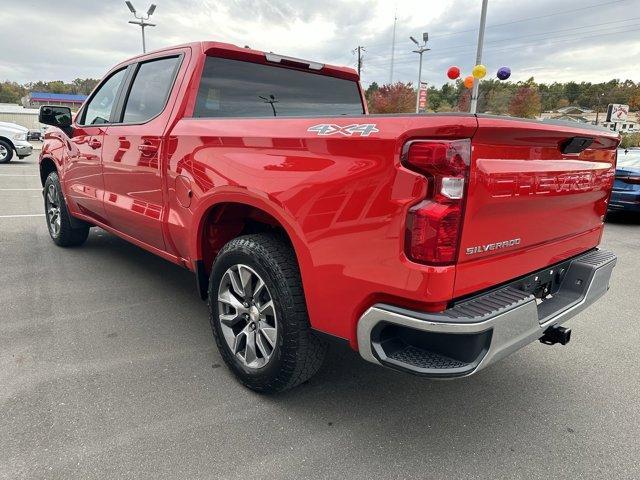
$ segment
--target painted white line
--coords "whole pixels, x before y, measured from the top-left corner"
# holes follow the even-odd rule
[[[0,191],[40,191],[43,189],[41,188],[13,188],[4,189],[0,188]]]
[[[21,214],[17,215],[0,215],[0,218],[13,218],[32,217],[41,217],[46,215],[44,214]]]
[[[35,174],[0,174],[0,177],[39,177],[39,175]]]

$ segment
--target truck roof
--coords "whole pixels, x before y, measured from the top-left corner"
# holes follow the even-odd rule
[[[152,57],[162,52],[186,47],[205,54],[210,54],[227,58],[266,64],[278,64],[292,68],[304,70],[308,70],[313,73],[317,73],[351,80],[358,81],[359,77],[357,73],[353,68],[328,64],[319,62],[296,58],[280,54],[252,49],[248,47],[242,47],[228,43],[212,41],[200,41],[166,47],[133,57],[121,62],[121,64],[128,63],[132,60],[140,60],[148,57]]]

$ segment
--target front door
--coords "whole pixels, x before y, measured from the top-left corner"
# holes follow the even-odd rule
[[[162,225],[164,207],[161,156],[163,146],[162,139],[168,121],[167,104],[181,56],[171,56],[143,62],[138,65],[121,112],[119,122],[109,126],[104,137],[103,168],[105,191],[105,209],[110,224],[119,231],[155,248],[165,250]]]
[[[103,203],[104,186],[101,161],[104,138],[107,126],[110,122],[117,98],[125,76],[125,68],[115,72],[104,81],[91,98],[75,124],[69,143],[69,153],[64,179],[66,185],[67,199],[71,211],[86,215],[104,223],[106,218]]]

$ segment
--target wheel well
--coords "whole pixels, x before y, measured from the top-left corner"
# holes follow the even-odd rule
[[[201,259],[207,274],[210,272],[213,261],[222,247],[231,240],[241,235],[266,232],[278,235],[290,244],[293,244],[286,231],[279,221],[265,211],[249,205],[236,203],[222,203],[214,206],[208,211],[202,223],[200,243]]]
[[[10,139],[6,137],[0,136],[0,140],[2,140],[6,142],[10,145],[13,150],[15,150],[15,147],[13,143]]]
[[[41,184],[44,186],[47,178],[50,173],[57,170],[54,161],[48,158],[46,158],[41,161],[40,166],[40,172]]]

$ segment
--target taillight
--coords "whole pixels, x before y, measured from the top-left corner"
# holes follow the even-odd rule
[[[403,157],[403,162],[405,166],[424,175],[428,179],[429,185],[426,199],[413,207],[408,212],[406,236],[406,252],[408,257],[415,261],[435,265],[444,265],[454,263],[457,256],[461,230],[465,190],[469,172],[470,158],[470,139],[459,140],[417,141],[410,143]]]

